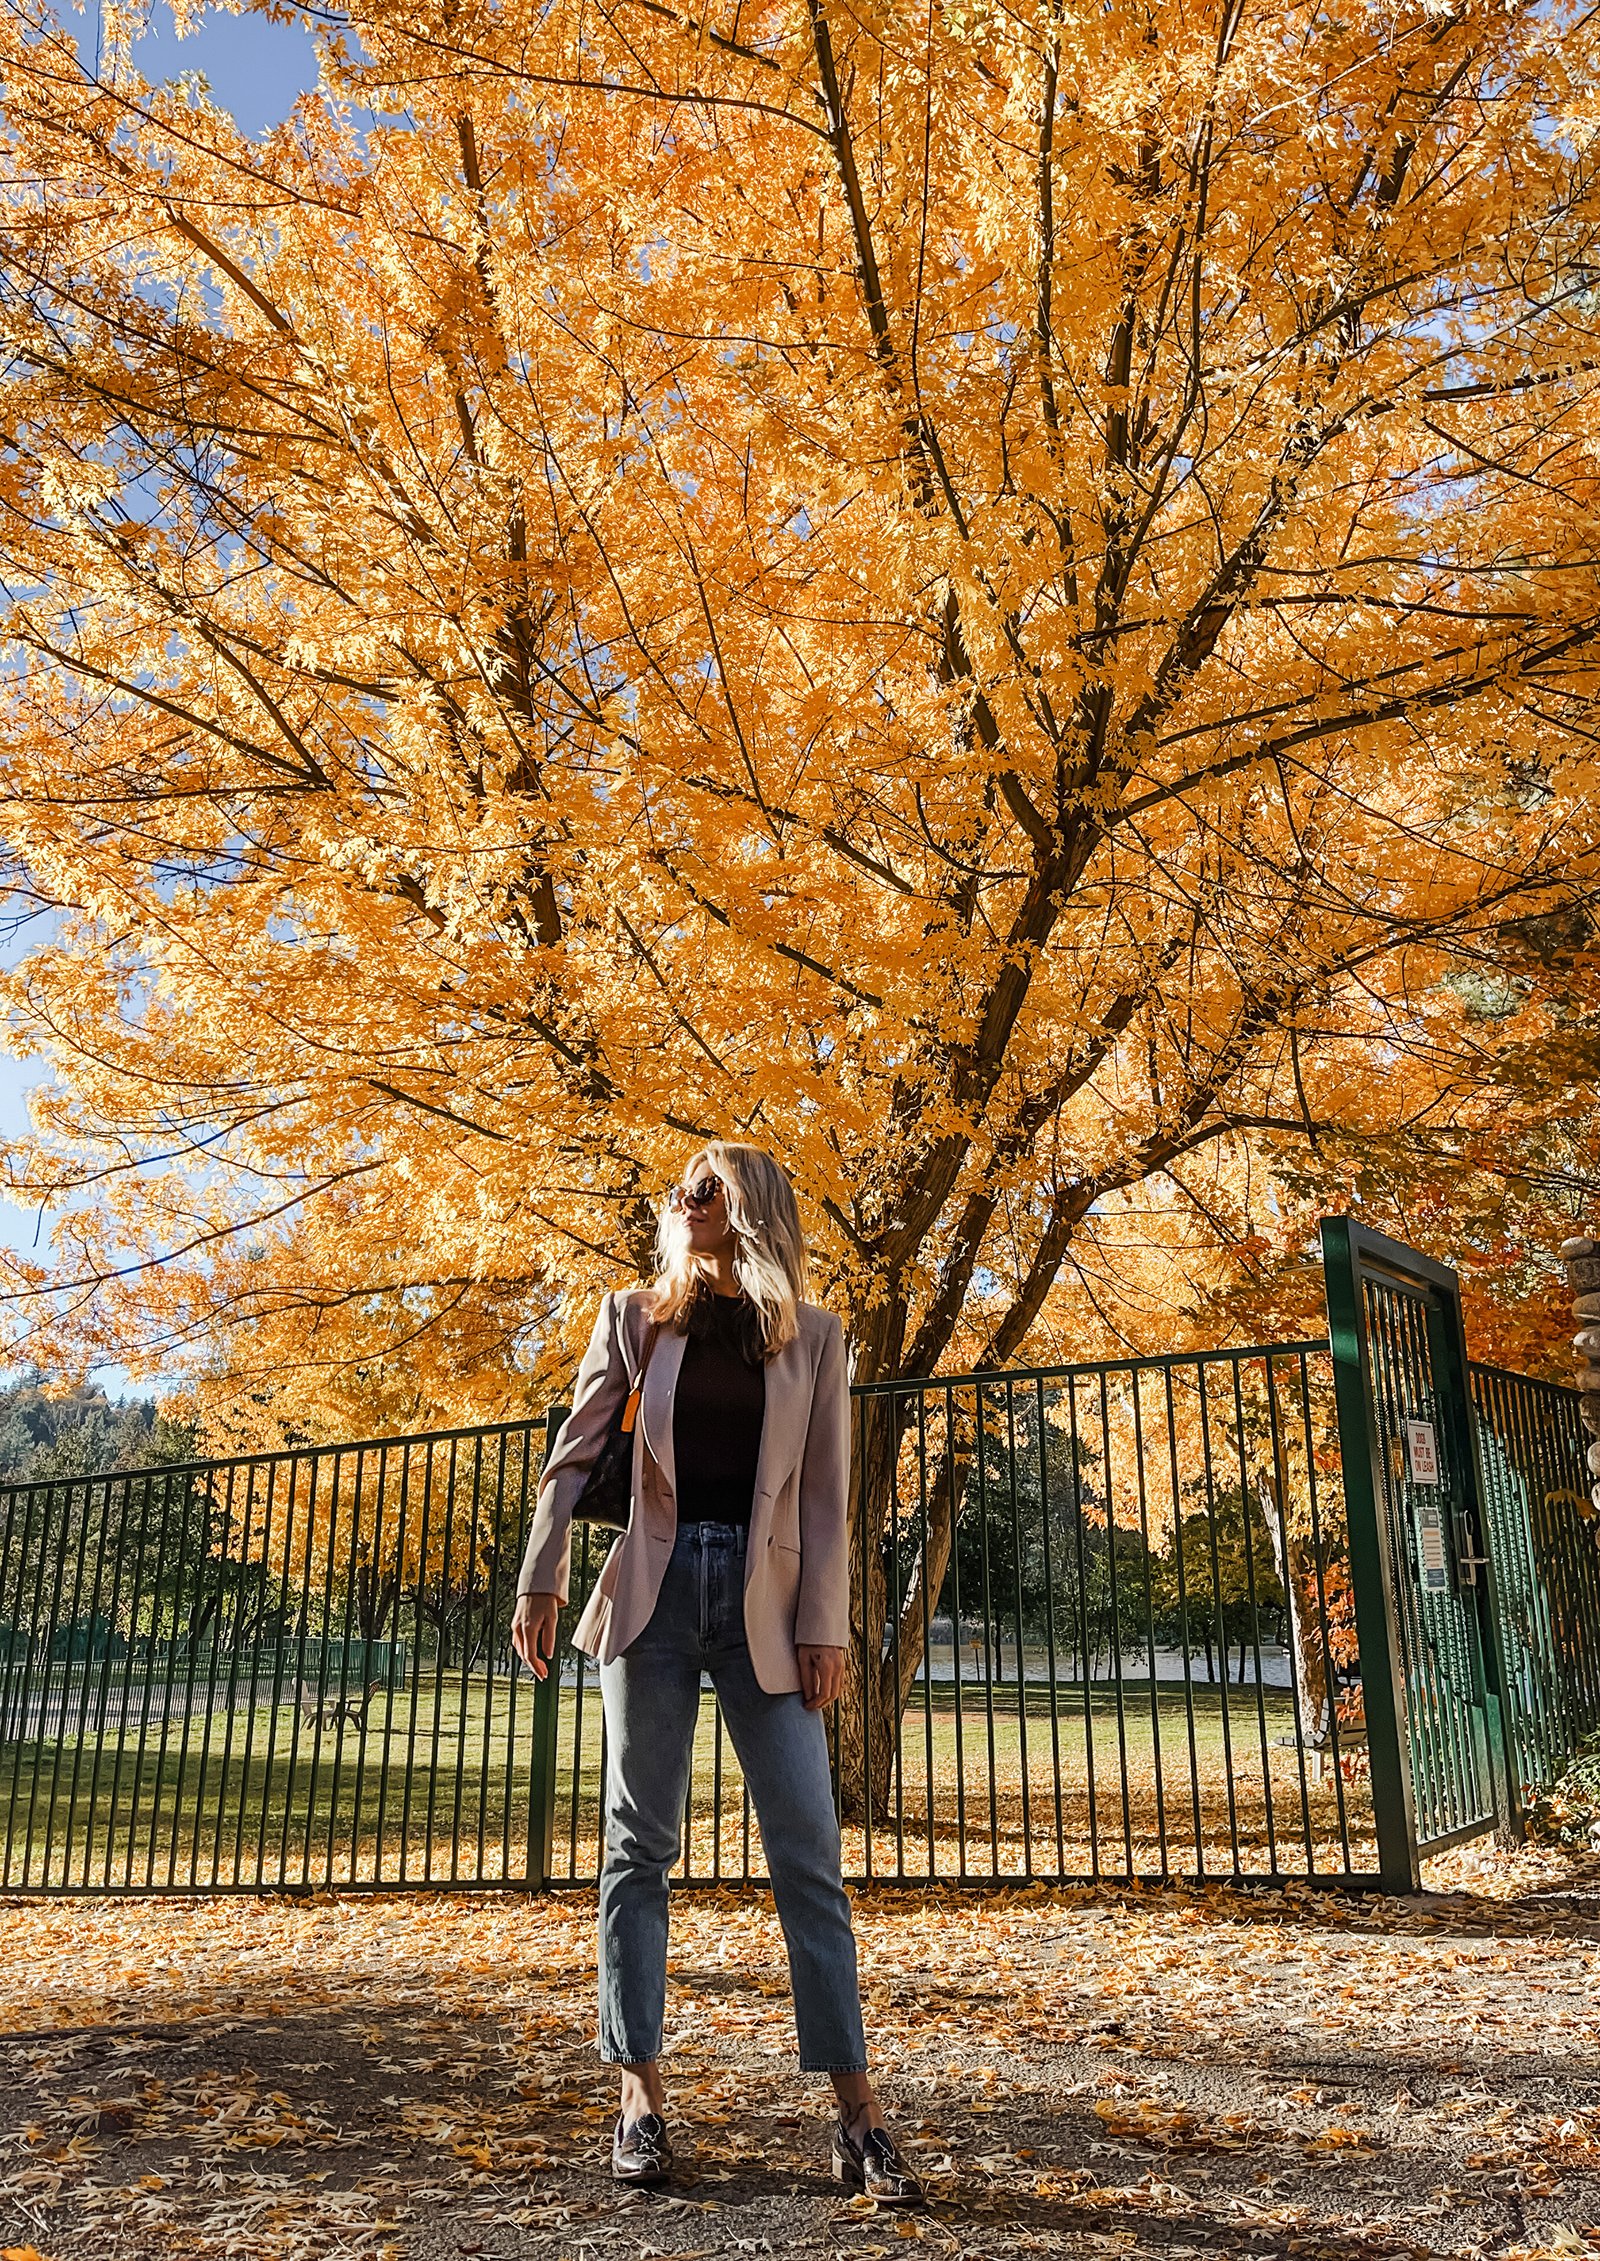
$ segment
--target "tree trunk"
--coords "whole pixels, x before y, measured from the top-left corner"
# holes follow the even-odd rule
[[[892,1801],[894,1756],[903,1709],[924,1658],[924,1591],[931,1621],[946,1577],[971,1454],[960,1437],[943,1440],[927,1490],[926,1548],[919,1548],[891,1629],[891,1588],[884,1551],[895,1535],[895,1478],[902,1439],[915,1420],[915,1393],[903,1398],[871,1396],[855,1401],[849,1523],[851,1622],[838,1736],[841,1807],[846,1818],[864,1823],[869,1812],[876,1827]]]
[[[1290,1532],[1281,1510],[1274,1479],[1264,1468],[1257,1472],[1258,1497],[1271,1538],[1278,1577],[1285,1594],[1289,1624],[1289,1651],[1298,1699],[1302,1731],[1312,1743],[1320,1743],[1328,1734],[1328,1677],[1315,1555],[1310,1539]]]

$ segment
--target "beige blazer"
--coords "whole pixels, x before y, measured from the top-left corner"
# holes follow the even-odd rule
[[[849,1637],[847,1515],[849,1448],[849,1393],[842,1330],[832,1313],[802,1302],[796,1338],[766,1367],[766,1395],[746,1564],[744,1615],[752,1663],[761,1687],[774,1695],[801,1687],[795,1644],[847,1646]],[[618,1657],[648,1625],[677,1533],[673,1440],[674,1399],[686,1338],[663,1330],[650,1360],[634,1435],[631,1527],[614,1541],[573,1639],[601,1665]],[[648,1333],[648,1289],[607,1293],[576,1379],[572,1414],[559,1432],[542,1479],[516,1591],[569,1595],[572,1508],[639,1370]]]

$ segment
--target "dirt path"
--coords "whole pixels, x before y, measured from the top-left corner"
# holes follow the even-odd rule
[[[0,1911],[0,2243],[62,2261],[393,2255],[395,2261],[759,2254],[884,2256],[917,2242],[951,2254],[1243,2255],[1337,2261],[1392,2254],[1600,2255],[1600,1871],[1524,1857],[1434,1880],[1466,1888],[1402,1905],[1295,1894],[862,1896],[857,1904],[872,2036],[898,2126],[928,2179],[931,2205],[907,2220],[847,2200],[824,2174],[826,2090],[796,2074],[780,1932],[762,1900],[693,1895],[676,1909],[667,2066],[682,2171],[667,2198],[614,2195],[606,2173],[611,2090],[591,2054],[592,1898],[12,1905]]]

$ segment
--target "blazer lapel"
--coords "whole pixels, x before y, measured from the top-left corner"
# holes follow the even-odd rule
[[[810,1406],[810,1363],[803,1340],[797,1336],[766,1367],[765,1406],[754,1493],[757,1502],[778,1492],[800,1456],[804,1441]]]
[[[665,1327],[658,1337],[645,1379],[640,1414],[646,1448],[658,1467],[667,1495],[675,1501],[676,1495],[673,1437],[673,1399],[686,1345],[686,1338]],[[639,1346],[639,1356],[642,1352],[644,1337]]]

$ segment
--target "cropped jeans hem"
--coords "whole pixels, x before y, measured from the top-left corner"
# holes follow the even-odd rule
[[[822,2075],[845,2074],[864,2074],[869,2070],[865,2060],[851,2063],[812,2063],[802,2056],[799,2066],[801,2073]],[[646,2063],[655,2063],[657,2059],[637,2059],[610,2053],[602,2046],[599,2051],[599,2061],[606,2066],[629,2067]]]

